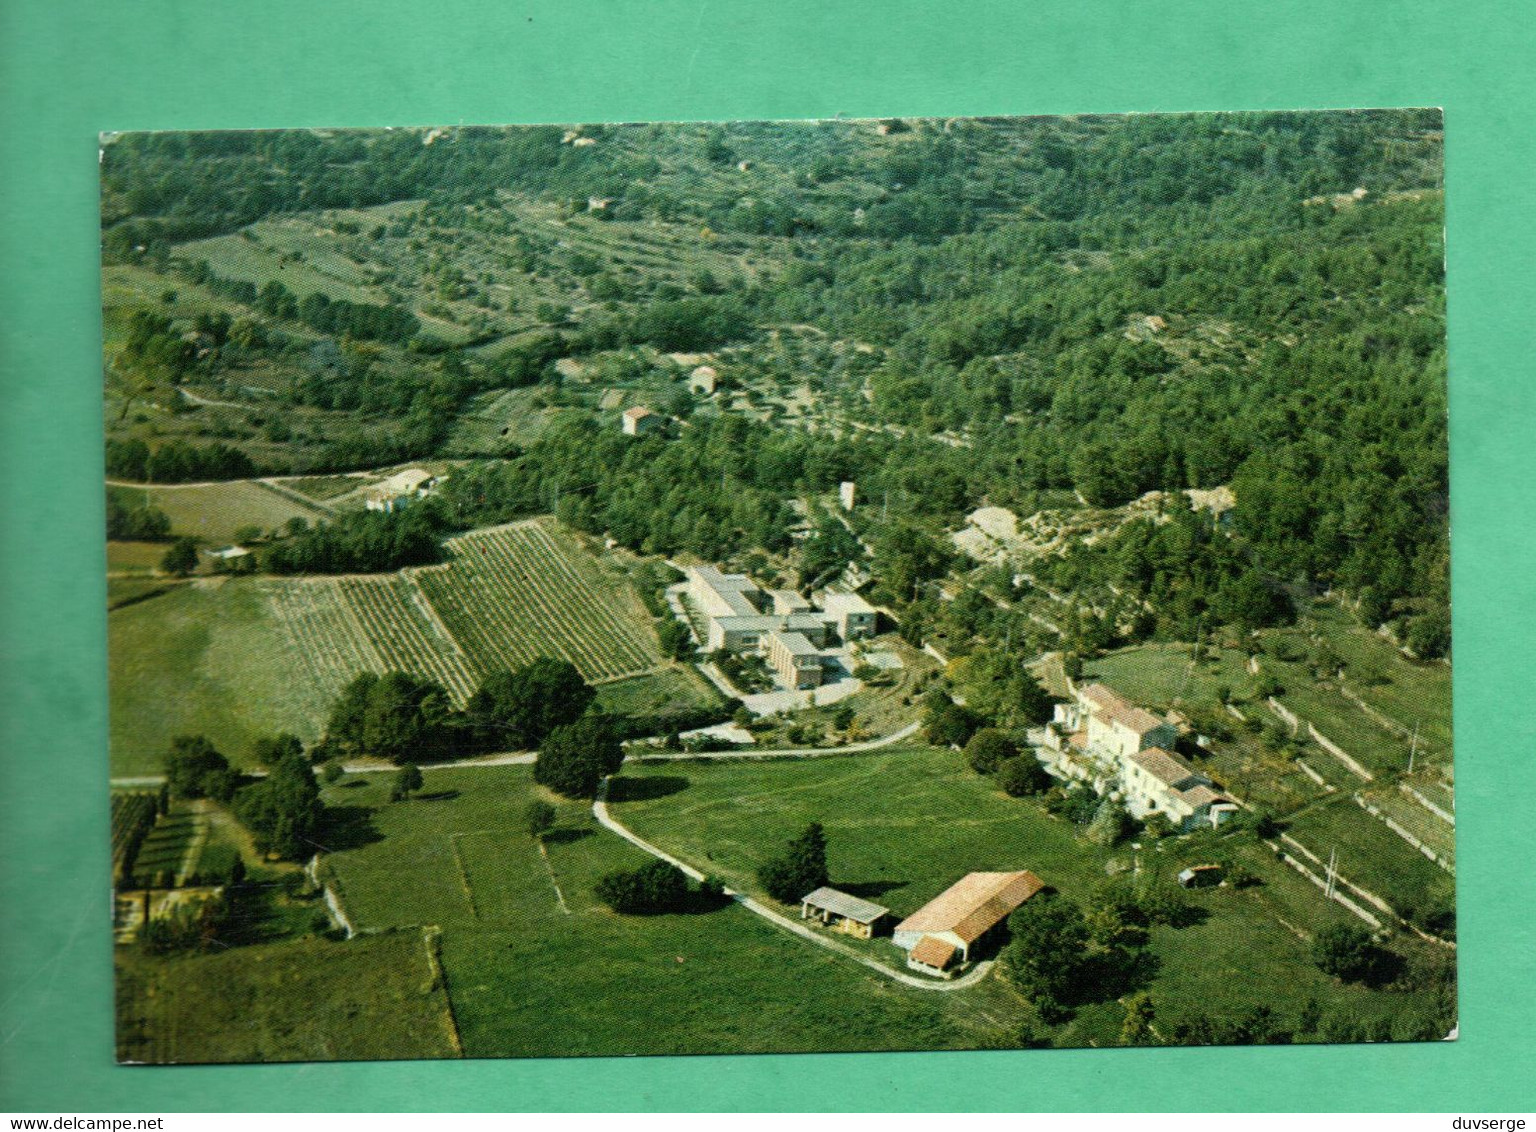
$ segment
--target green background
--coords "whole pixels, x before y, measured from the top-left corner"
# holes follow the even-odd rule
[[[1536,976],[1530,827],[1533,645],[1533,274],[1533,23],[1528,5],[1491,0],[1427,3],[1297,0],[1216,4],[1186,0],[962,4],[576,0],[412,2],[3,0],[0,4],[0,383],[0,866],[0,1110],[703,1108],[1133,1110],[1480,1110],[1536,1108],[1531,1077]],[[112,1066],[107,846],[105,688],[95,149],[98,130],[776,117],[1047,113],[1443,105],[1447,136],[1462,1005],[1460,1042],[1406,1046],[366,1064],[160,1069]]]

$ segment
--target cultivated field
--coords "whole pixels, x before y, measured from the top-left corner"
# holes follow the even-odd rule
[[[550,524],[526,522],[451,539],[451,561],[394,574],[332,578],[234,578],[205,580],[113,611],[109,623],[112,675],[112,764],[115,775],[157,773],[172,736],[205,733],[238,764],[244,761],[255,737],[285,730],[314,741],[340,688],[361,671],[402,670],[441,681],[460,706],[488,673],[546,656],[569,659],[589,681],[623,680],[639,688],[652,673],[662,678],[656,689],[669,703],[710,701],[713,695],[692,680],[679,681],[661,659],[650,617],[626,580]]]
[[[170,520],[173,534],[197,537],[209,543],[231,543],[242,528],[254,527],[262,531],[279,530],[294,516],[310,522],[329,517],[323,508],[260,481],[241,480],[222,483],[182,485],[159,485],[129,488],[110,486],[108,490],[117,493],[124,503],[152,506],[166,513]]]

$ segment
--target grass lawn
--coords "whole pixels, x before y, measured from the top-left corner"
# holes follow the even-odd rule
[[[406,931],[340,942],[311,937],[237,948],[225,952],[168,959],[151,958],[130,947],[117,949],[117,1050],[119,1061],[157,1064],[435,1058],[456,1057],[446,1000],[441,988],[433,985],[421,932]]]
[[[615,815],[642,836],[668,849],[703,871],[717,873],[731,883],[756,890],[755,867],[815,820],[824,824],[829,842],[829,868],[835,885],[888,906],[899,916],[909,914],[969,871],[1027,868],[1070,896],[1086,896],[1104,876],[1108,853],[1078,841],[1069,822],[1048,815],[1035,805],[1007,797],[967,770],[957,752],[905,748],[839,758],[627,767],[615,791]]]
[[[286,642],[268,616],[266,604],[250,581],[230,579],[199,581],[149,599],[115,609],[109,614],[110,748],[112,774],[123,776],[158,774],[173,736],[204,734],[237,765],[245,764],[254,738],[286,730],[313,741],[329,706],[319,702],[286,662]]]
[[[1252,678],[1246,670],[1244,654],[1234,649],[1216,650],[1215,659],[1191,665],[1189,646],[1184,644],[1154,643],[1121,650],[1085,663],[1083,682],[1096,680],[1106,684],[1137,704],[1155,710],[1194,706],[1219,709],[1217,686],[1226,685],[1237,697],[1246,698],[1252,694]]]
[[[967,871],[1027,867],[1080,903],[1088,901],[1112,856],[1139,866],[1143,883],[1171,888],[1180,867],[1216,858],[1243,864],[1264,882],[1241,891],[1226,887],[1188,894],[1210,914],[1202,923],[1181,929],[1157,928],[1152,938],[1157,971],[1148,988],[1162,1017],[1240,1018],[1261,1005],[1292,1021],[1311,997],[1338,1017],[1386,1017],[1427,1007],[1421,994],[1374,991],[1337,984],[1317,970],[1310,957],[1310,935],[1325,925],[1357,922],[1249,837],[1179,839],[1107,852],[1074,837],[1074,828],[1029,802],[1006,798],[960,767],[959,757],[947,751],[911,750],[816,761],[737,762],[625,768],[637,800],[616,803],[615,814],[642,835],[699,867],[754,888],[754,866],[815,818],[826,827],[833,884],[887,905],[899,916],[910,912]],[[1113,1002],[1084,1008],[1054,1036],[1061,1045],[1116,1045],[1124,1012]],[[976,991],[1007,992],[1000,980],[990,980]],[[1027,1017],[1027,1008],[1014,1004],[1011,1017]]]

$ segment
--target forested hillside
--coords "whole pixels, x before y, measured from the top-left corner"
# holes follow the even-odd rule
[[[925,587],[953,565],[946,535],[975,506],[1116,508],[1148,492],[1231,485],[1237,506],[1221,524],[1201,513],[1130,522],[1045,564],[1058,586],[1112,586],[1135,616],[1108,615],[1088,636],[1195,635],[1215,622],[1254,626],[1284,620],[1297,600],[1331,589],[1426,657],[1449,649],[1441,138],[1434,110],[1096,118],[126,135],[104,148],[103,221],[108,283],[109,472],[193,479],[225,466],[284,472],[342,470],[449,452],[457,422],[500,391],[537,389],[526,420],[481,444],[447,490],[453,516],[467,525],[553,510],[575,526],[654,552],[795,554],[821,571],[862,553],[839,524],[823,522],[796,548],[790,499],[822,495],[851,478],[872,506],[850,520],[870,546],[880,595],[911,610],[913,624],[962,617],[971,636],[1015,639],[1000,609],[941,602]],[[639,389],[677,422],[649,439],[622,437],[599,403],[601,388]],[[673,351],[709,351],[733,395],[704,402],[674,392]],[[583,382],[561,375],[562,358],[586,368]],[[782,409],[793,394],[811,405],[797,416]]]

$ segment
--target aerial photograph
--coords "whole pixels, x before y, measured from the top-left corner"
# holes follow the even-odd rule
[[[1457,1035],[1442,115],[1434,108],[1227,113],[123,133],[101,137],[102,357],[110,698],[110,836],[117,1061],[142,1064],[1447,1041]]]

